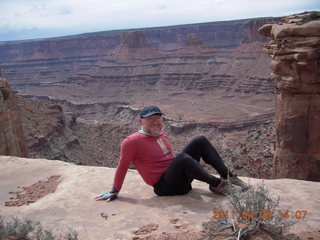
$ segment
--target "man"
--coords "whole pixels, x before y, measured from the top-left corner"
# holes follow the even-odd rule
[[[112,190],[96,197],[95,200],[106,200],[110,201],[116,199],[118,194],[121,189],[123,182],[130,164],[133,163],[135,167],[145,182],[149,185],[153,186],[155,193],[159,196],[182,195],[192,190],[191,183],[195,179],[208,183],[210,191],[224,195],[234,192],[240,192],[248,189],[249,186],[231,173],[227,168],[216,150],[206,138],[202,136],[196,137],[189,142],[180,154],[175,157],[168,139],[162,130],[163,126],[163,114],[157,106],[147,106],[141,110],[139,122],[141,126],[141,130],[127,137],[122,144],[120,158],[115,175]],[[213,167],[219,174],[222,178],[217,178],[204,170],[200,163],[200,158]]]

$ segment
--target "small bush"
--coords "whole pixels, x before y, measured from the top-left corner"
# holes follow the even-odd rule
[[[283,238],[282,231],[286,228],[295,224],[297,221],[291,221],[279,213],[288,211],[289,209],[281,210],[279,207],[280,198],[278,196],[277,200],[272,199],[268,191],[263,184],[256,189],[252,188],[246,192],[239,194],[232,193],[228,198],[230,206],[230,210],[225,210],[221,207],[217,206],[212,211],[216,213],[219,212],[218,216],[217,216],[205,226],[207,233],[200,239],[211,239],[215,236],[230,236],[226,239],[247,239],[242,237],[249,236],[258,232],[265,234],[269,236],[274,235],[278,236],[278,240]],[[229,237],[233,236],[233,238]]]
[[[229,200],[234,210],[238,220],[250,226],[254,227],[255,230],[262,229],[274,233],[280,233],[286,228],[296,223],[295,221],[290,221],[279,214],[280,211],[279,206],[280,199],[278,196],[277,200],[272,199],[268,191],[264,185],[260,185],[257,189],[252,188],[247,191],[240,196],[233,194],[229,196]],[[284,210],[281,211],[285,213],[288,209]]]
[[[30,220],[21,220],[17,218],[13,218],[11,221],[6,219],[2,216],[0,216],[0,240],[57,240],[78,240],[76,231],[71,230],[63,235],[54,236],[50,230],[45,230],[39,222],[35,223]]]
[[[311,13],[307,15],[302,18],[301,22],[298,22],[297,25],[302,25],[310,21],[319,19],[320,17],[320,15],[315,11],[311,12]]]

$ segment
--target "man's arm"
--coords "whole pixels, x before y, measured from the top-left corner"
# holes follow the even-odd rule
[[[114,178],[113,186],[111,190],[109,192],[103,193],[99,195],[94,199],[99,200],[106,200],[111,201],[117,198],[117,196],[122,187],[126,174],[130,164],[134,158],[135,154],[135,148],[133,144],[128,137],[123,142],[121,146],[120,158],[119,161]]]

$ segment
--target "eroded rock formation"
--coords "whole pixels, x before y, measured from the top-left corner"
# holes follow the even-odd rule
[[[278,178],[286,177],[307,180],[320,181],[320,70],[320,12],[315,12],[286,17],[283,24],[270,24],[264,25],[260,30],[260,34],[274,38],[265,46],[265,51],[272,56],[271,66],[273,74],[276,79],[275,87],[277,92],[276,97],[276,153],[273,162],[273,177]]]
[[[24,157],[28,155],[27,152],[22,125],[20,118],[19,113],[17,106],[16,98],[14,95],[12,90],[7,83],[5,79],[0,76],[0,155],[7,155]]]
[[[21,119],[24,125],[24,130],[26,143],[29,153],[29,157],[35,158],[40,156],[49,159],[58,159],[66,161],[70,161],[76,163],[82,163],[85,156],[77,138],[74,133],[74,129],[77,123],[75,115],[69,114],[64,114],[61,106],[52,103],[35,101],[25,98],[21,96],[17,96]]]
[[[86,105],[82,105],[78,106],[78,111],[85,115],[89,113],[92,118],[102,116],[108,118],[112,115],[117,115],[120,124],[98,124],[94,121],[82,122],[77,119],[78,112],[75,109],[74,114],[62,110],[63,101],[58,103],[62,105],[45,101],[38,101],[17,95],[21,118],[24,124],[24,130],[26,138],[26,143],[29,153],[29,157],[36,158],[57,159],[82,165],[92,165],[116,167],[120,150],[120,144],[123,138],[133,131],[127,127],[121,125],[125,119],[129,122],[128,117],[124,115],[126,111],[121,111],[121,107],[110,106],[108,109],[109,115],[102,111],[102,106]],[[71,109],[70,106],[65,109]]]
[[[126,62],[135,59],[153,58],[159,55],[161,55],[160,51],[154,48],[151,48],[150,45],[144,35],[143,31],[137,31],[139,30],[135,31],[132,31],[124,33],[123,34],[121,39],[122,39],[120,44],[115,50],[112,55],[112,59],[118,60]]]

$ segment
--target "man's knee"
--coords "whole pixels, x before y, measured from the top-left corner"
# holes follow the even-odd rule
[[[205,136],[201,135],[199,136],[198,136],[194,138],[193,137],[193,141],[194,141],[200,144],[204,144],[209,142],[209,141]]]
[[[186,167],[193,167],[196,165],[194,164],[199,164],[199,162],[197,161],[192,157],[188,154],[186,153],[181,153],[176,156],[176,164],[181,166],[181,167],[185,166]]]
[[[176,154],[176,159],[174,159],[178,162],[181,162],[186,160],[187,159],[191,158],[192,157],[188,154],[183,152],[181,154],[180,152],[177,156]]]

